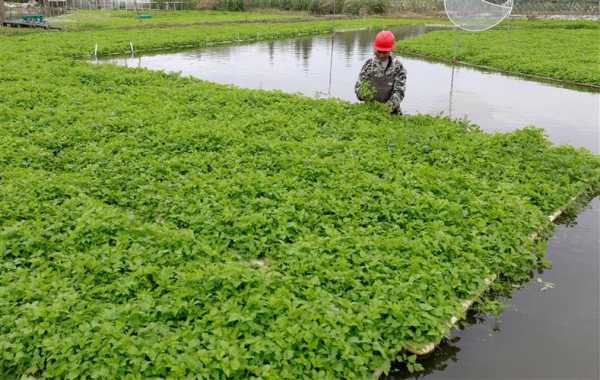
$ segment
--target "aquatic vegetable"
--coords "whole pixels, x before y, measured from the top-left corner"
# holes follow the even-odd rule
[[[168,49],[196,48],[217,44],[228,44],[248,42],[259,40],[270,40],[295,37],[301,35],[330,33],[335,29],[370,28],[383,28],[395,26],[425,24],[428,20],[381,18],[370,18],[366,19],[312,21],[269,24],[265,22],[249,23],[227,23],[215,25],[188,25],[177,27],[145,28],[134,29],[128,28],[93,31],[30,33],[18,33],[20,44],[19,49],[35,49],[42,45],[50,47],[45,53],[51,56],[89,58],[93,53],[97,44],[99,57],[110,54],[130,54],[130,41],[137,53]],[[7,33],[16,33],[10,28]]]
[[[486,134],[471,125],[429,116],[391,117],[372,106],[310,99],[281,93],[237,89],[163,73],[104,65],[96,66],[69,58],[81,54],[82,33],[61,33],[54,41],[48,33],[0,38],[0,84],[0,377],[66,378],[366,378],[398,358],[418,370],[414,357],[401,353],[407,347],[440,339],[447,333],[447,320],[461,310],[461,301],[481,292],[486,276],[497,274],[507,281],[527,279],[537,260],[528,239],[533,231],[550,227],[546,217],[576,194],[600,188],[600,161],[587,151],[551,146],[538,129],[526,129],[509,134]],[[178,43],[191,36],[189,29],[140,33],[141,45],[147,48],[168,44],[169,35]],[[251,26],[215,26],[195,32],[226,36],[251,33]],[[119,50],[123,31],[101,34],[107,50]],[[291,25],[267,25],[271,32],[291,31]]]
[[[600,54],[600,22],[576,22],[554,21],[532,22],[504,22],[503,27],[480,33],[473,33],[461,31],[437,31],[423,35],[411,40],[404,41],[396,47],[403,54],[417,54],[447,61],[451,61],[455,58],[462,62],[485,66],[513,73],[520,73],[594,85],[600,87],[600,63],[598,58]]]
[[[358,91],[360,98],[361,99],[368,102],[369,101],[375,101],[376,91],[371,84],[367,81],[362,81],[359,86]]]
[[[140,20],[137,12],[117,10],[77,10],[68,14],[49,18],[48,22],[53,26],[57,26],[66,30],[84,30],[95,31],[107,29],[128,29],[135,28],[180,26],[211,23],[228,23],[274,21],[295,21],[310,18],[309,14],[286,12],[244,12],[180,10],[172,12],[161,10],[144,10],[142,14],[151,16],[151,18]]]

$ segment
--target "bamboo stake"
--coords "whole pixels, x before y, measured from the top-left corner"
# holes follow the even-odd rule
[[[5,20],[5,15],[4,0],[0,0],[0,26],[2,26]]]

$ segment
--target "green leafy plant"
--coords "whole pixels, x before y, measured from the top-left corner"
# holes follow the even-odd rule
[[[371,84],[367,81],[362,81],[359,86],[358,92],[360,97],[363,101],[374,101],[376,96],[376,91]]]
[[[377,107],[223,86],[170,74],[84,62],[95,41],[103,53],[121,52],[131,39],[141,50],[230,41],[234,38],[272,38],[330,31],[330,23],[263,23],[94,32],[31,33],[0,37],[0,124],[0,378],[184,378],[188,377],[288,379],[309,378],[362,379],[388,369],[396,357],[414,371],[421,370],[416,358],[405,353],[406,348],[438,341],[448,334],[448,321],[461,313],[463,301],[483,293],[492,274],[501,279],[492,288],[527,280],[540,261],[530,235],[551,229],[548,216],[578,194],[600,190],[600,159],[585,150],[552,146],[539,129],[529,128],[506,134],[485,134],[472,125],[423,115],[392,118]],[[379,25],[380,19],[349,21],[347,25]]]
[[[502,26],[483,33],[476,33],[449,31],[437,31],[420,36],[414,39],[404,41],[397,47],[402,54],[416,54],[447,61],[457,60],[465,63],[485,66],[509,72],[574,82],[600,87],[600,66],[597,58],[600,53],[600,23],[585,21],[565,22],[560,21],[550,22],[525,22],[511,21],[508,27],[506,20]]]

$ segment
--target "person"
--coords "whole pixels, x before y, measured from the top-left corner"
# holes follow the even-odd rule
[[[401,107],[401,103],[404,99],[407,74],[406,70],[400,61],[395,57],[391,53],[395,45],[395,37],[393,33],[389,31],[382,31],[377,34],[374,43],[375,56],[366,61],[361,70],[355,86],[355,92],[358,99],[362,101],[367,101],[372,100],[384,103],[388,105],[392,114],[402,114]]]

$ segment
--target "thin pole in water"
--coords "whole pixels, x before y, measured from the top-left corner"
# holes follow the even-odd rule
[[[329,76],[328,93],[328,97],[331,97],[332,79],[333,58],[334,44],[334,35],[332,35],[331,43],[330,60]]]
[[[0,0],[0,26],[2,26],[4,25],[5,17],[5,7],[4,0]]]
[[[452,118],[453,104],[454,86],[454,82],[456,66],[458,62],[457,58],[460,44],[459,36],[456,34],[455,39],[454,50],[452,60],[452,64],[451,81],[450,85],[449,104],[449,118]],[[460,32],[457,28],[456,33]]]
[[[336,4],[335,0],[333,2],[333,26],[331,42],[330,61],[329,76],[328,93],[328,97],[331,98],[332,79],[333,57],[334,48],[335,28]]]
[[[450,86],[449,103],[449,118],[452,118],[453,104],[454,83],[455,70],[455,66],[453,63],[452,67],[451,82]]]

